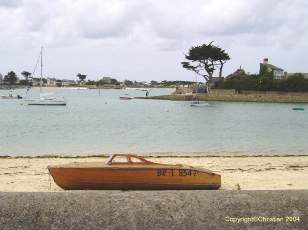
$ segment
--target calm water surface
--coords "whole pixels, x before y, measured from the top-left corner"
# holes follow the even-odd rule
[[[145,92],[134,90],[102,90],[100,96],[97,90],[51,89],[44,89],[44,92],[54,91],[55,95],[64,96],[68,102],[68,107],[45,107],[21,105],[23,100],[6,100],[0,99],[0,155],[26,155],[65,154],[70,155],[83,154],[88,155],[115,152],[193,154],[298,154],[308,154],[308,105],[303,105],[306,111],[293,111],[294,104],[231,103],[219,102],[211,102],[208,106],[200,107],[191,107],[189,102],[160,101],[156,100],[119,100],[119,96],[144,96]],[[150,95],[170,94],[173,90],[169,89],[155,89],[150,92]],[[31,89],[32,96],[38,95],[38,89]],[[15,92],[25,96],[25,90],[19,90]],[[0,95],[8,95],[7,91],[1,90]]]

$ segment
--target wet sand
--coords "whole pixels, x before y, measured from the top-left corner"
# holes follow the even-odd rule
[[[157,158],[148,156],[148,160],[161,163],[182,164],[205,168],[213,171],[222,175],[222,190],[273,190],[308,189],[308,156],[290,156],[286,157],[163,157]],[[37,192],[64,191],[54,183],[52,177],[48,174],[47,165],[61,164],[75,162],[95,162],[100,161],[104,162],[107,158],[101,157],[71,158],[56,158],[48,157],[46,158],[0,158],[0,191]]]

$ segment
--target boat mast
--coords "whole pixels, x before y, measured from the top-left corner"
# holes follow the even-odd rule
[[[195,79],[196,89],[196,93],[195,91],[196,94],[195,99],[195,103],[199,104],[198,92],[199,88],[198,81],[198,77],[197,74]]]
[[[42,92],[42,84],[43,70],[43,47],[42,45],[41,50],[40,60],[41,58],[40,62],[41,60],[40,67],[40,95]]]

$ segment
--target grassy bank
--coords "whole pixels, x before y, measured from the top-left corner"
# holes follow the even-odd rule
[[[262,92],[248,91],[238,94],[233,91],[223,90],[214,90],[209,94],[198,94],[198,99],[201,101],[217,101],[240,102],[251,102],[274,103],[308,103],[308,93],[290,93],[268,92]],[[186,101],[191,101],[196,100],[196,95],[182,94],[175,94],[171,95],[154,96],[146,97],[137,97],[137,99],[151,99],[163,100]]]

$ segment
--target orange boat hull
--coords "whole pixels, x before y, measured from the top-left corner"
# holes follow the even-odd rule
[[[221,179],[220,175],[210,172],[193,168],[170,168],[162,167],[138,168],[118,167],[114,168],[110,167],[88,168],[82,168],[48,167],[49,171],[57,185],[64,189],[76,190],[91,189],[97,190],[102,189],[112,189],[131,190],[136,189],[140,190],[185,189],[218,189],[221,185]]]

